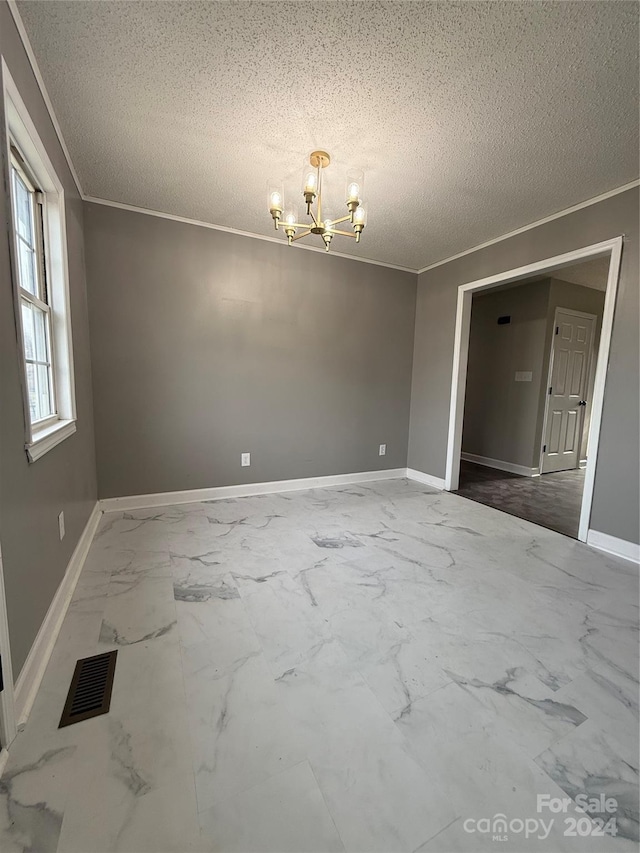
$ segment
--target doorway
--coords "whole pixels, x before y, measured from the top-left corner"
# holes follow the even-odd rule
[[[593,381],[592,365],[599,341],[606,287],[608,258],[584,262],[544,276],[539,276],[473,294],[458,494],[577,538],[587,455],[587,440]]]
[[[445,488],[587,542],[607,367],[622,246],[622,237],[459,286]],[[480,298],[485,299],[485,324],[493,324],[486,340],[487,358],[483,362],[472,320],[482,316]],[[524,311],[499,307],[523,299],[524,285],[537,285],[537,296],[529,295],[530,323],[521,322]],[[576,289],[590,292],[596,301],[577,302],[565,297]],[[511,340],[504,357],[497,357],[501,345]]]

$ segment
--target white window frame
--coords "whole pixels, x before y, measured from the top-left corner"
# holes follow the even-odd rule
[[[20,300],[21,316],[24,323],[24,305],[40,313],[44,320],[44,355],[37,352],[37,345],[34,339],[35,350],[30,356],[25,347],[24,359],[26,366],[33,365],[36,369],[36,387],[39,392],[41,377],[37,368],[45,366],[48,403],[47,414],[35,420],[31,419],[32,428],[39,431],[58,421],[55,382],[55,366],[53,350],[52,317],[48,284],[47,258],[48,254],[43,231],[46,214],[44,208],[44,197],[13,139],[10,155],[11,182],[13,189],[18,181],[29,196],[29,208],[31,231],[31,242],[19,233],[14,210],[13,230],[16,246],[26,245],[28,250],[33,253],[35,262],[35,293],[24,287],[21,270],[18,285]],[[17,251],[19,261],[22,255]]]
[[[7,160],[6,167],[11,196],[11,251],[14,300],[22,380],[25,429],[25,447],[29,461],[34,462],[76,431],[76,406],[69,290],[69,282],[64,190],[32,120],[3,59],[2,70]],[[29,405],[21,310],[22,293],[20,283],[17,249],[13,216],[14,204],[11,174],[11,147],[16,148],[28,169],[26,176],[42,195],[44,256],[50,318],[52,374],[52,388],[55,412],[53,416],[32,424]]]

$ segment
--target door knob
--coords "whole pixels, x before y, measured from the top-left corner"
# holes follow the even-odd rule
[[[577,404],[580,406],[586,406],[587,402],[586,400],[582,400]]]

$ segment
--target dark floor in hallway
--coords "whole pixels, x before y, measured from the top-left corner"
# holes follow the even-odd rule
[[[460,471],[460,484],[456,494],[495,508],[577,539],[585,471],[579,469],[547,474],[537,477],[526,477],[478,465],[462,460]]]

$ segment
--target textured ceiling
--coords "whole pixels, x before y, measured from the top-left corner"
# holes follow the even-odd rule
[[[333,240],[335,250],[417,269],[631,181],[638,177],[638,5],[634,2],[264,2],[73,2],[29,0],[18,5],[85,194],[266,235],[275,234],[266,206],[267,178],[279,177],[298,194],[304,157],[315,147],[326,148],[334,159],[325,175],[331,194],[329,209],[342,216],[345,171],[351,163],[366,168],[365,196],[370,219],[360,247],[352,240]]]

